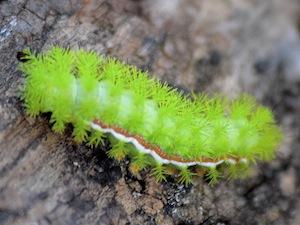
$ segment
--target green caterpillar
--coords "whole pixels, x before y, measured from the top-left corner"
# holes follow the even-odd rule
[[[76,52],[58,47],[53,47],[49,52],[36,55],[28,49],[23,51],[19,68],[25,75],[25,85],[21,88],[22,96],[27,113],[31,116],[36,116],[42,112],[52,112],[50,121],[53,125],[53,130],[57,132],[63,132],[66,123],[72,123],[74,127],[73,134],[76,141],[80,142],[84,141],[91,146],[96,146],[103,141],[105,134],[110,138],[112,147],[108,152],[109,156],[120,160],[128,155],[131,159],[131,170],[134,174],[150,166],[158,181],[165,180],[170,168],[178,169],[179,183],[189,184],[198,167],[207,168],[207,176],[213,184],[221,175],[218,164],[227,165],[226,175],[234,178],[249,167],[249,163],[259,160],[267,161],[273,158],[276,150],[283,137],[281,129],[276,125],[271,111],[265,107],[257,104],[254,98],[243,94],[233,101],[219,95],[209,97],[204,94],[187,96],[166,84],[149,77],[147,73],[139,70],[133,66],[127,65],[113,58],[105,58],[94,53],[81,50]]]

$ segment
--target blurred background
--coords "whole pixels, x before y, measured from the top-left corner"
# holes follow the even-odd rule
[[[300,1],[294,0],[153,0],[1,0],[0,8],[0,224],[212,224],[257,224],[300,225],[300,144],[300,41],[299,37],[300,17]],[[25,115],[19,93],[22,80],[16,57],[17,52],[29,47],[36,52],[45,51],[54,45],[95,51],[105,55],[115,56],[184,91],[215,93],[220,92],[232,98],[241,93],[248,93],[256,97],[258,101],[272,109],[286,137],[274,160],[265,164],[258,164],[250,178],[235,181],[221,180],[219,184],[211,187],[201,177],[188,187],[177,184],[176,178],[157,184],[147,171],[134,178],[128,170],[128,161],[118,162],[107,158],[104,152],[108,145],[96,150],[77,144],[72,140],[71,129],[67,129],[65,135],[52,133],[48,114],[33,119]]]

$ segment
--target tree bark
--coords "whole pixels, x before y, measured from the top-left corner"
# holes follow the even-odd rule
[[[286,224],[295,225],[300,223],[299,213],[300,209],[299,175],[300,155],[299,149],[300,82],[298,65],[300,60],[299,15],[300,4],[295,0],[283,2],[278,0],[260,1],[247,1],[241,0],[234,4],[227,1],[205,0],[152,1],[148,0],[59,0],[42,1],[32,0],[0,1],[0,192],[0,224],[207,224]],[[231,180],[221,179],[217,185],[209,186],[203,177],[196,178],[194,183],[187,187],[178,184],[176,176],[169,177],[167,182],[156,183],[146,170],[134,177],[128,170],[128,159],[118,162],[107,157],[105,151],[109,148],[109,144],[93,150],[72,140],[72,127],[68,127],[63,135],[52,132],[48,113],[31,119],[25,114],[19,92],[23,80],[18,69],[17,52],[27,47],[40,53],[53,45],[90,50],[117,57],[178,88],[187,91],[221,92],[232,97],[241,92],[247,92],[255,96],[263,103],[274,108],[274,112],[286,136],[277,156],[272,162],[254,167],[253,176],[242,180]]]

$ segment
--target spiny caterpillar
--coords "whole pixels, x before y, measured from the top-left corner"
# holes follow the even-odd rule
[[[257,104],[254,98],[243,94],[233,101],[219,95],[209,97],[204,94],[187,96],[173,88],[156,80],[133,66],[127,65],[114,58],[105,58],[93,52],[87,52],[83,50],[74,51],[54,46],[49,52],[37,55],[26,49],[21,57],[22,61],[19,68],[25,75],[25,85],[21,88],[22,96],[27,113],[31,116],[36,116],[42,112],[52,112],[50,121],[53,125],[52,129],[57,132],[63,132],[66,123],[72,123],[74,127],[73,134],[76,141],[80,142],[84,141],[90,146],[96,146],[103,141],[104,134],[111,139],[111,149],[107,152],[108,156],[120,160],[127,156],[131,158],[130,170],[135,174],[149,166],[152,167],[152,175],[156,176],[157,181],[166,180],[166,175],[170,174],[171,169],[178,171],[179,183],[189,184],[199,168],[206,168],[207,177],[212,184],[222,175],[219,171],[220,164],[227,165],[225,175],[235,178],[239,173],[244,172],[249,168],[249,163],[254,163],[258,160],[266,161],[272,159],[283,136],[280,128],[276,125],[271,111],[265,107]]]

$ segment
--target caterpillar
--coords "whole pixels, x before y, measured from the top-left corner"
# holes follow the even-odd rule
[[[24,86],[21,87],[22,97],[27,114],[34,117],[41,113],[52,112],[50,120],[53,131],[63,133],[66,124],[70,123],[74,126],[73,133],[74,139],[79,142],[86,142],[87,146],[97,147],[106,136],[110,139],[111,147],[106,154],[120,161],[126,157],[131,158],[130,169],[133,174],[150,167],[152,175],[156,176],[157,181],[166,180],[166,176],[172,173],[177,174],[179,182],[188,185],[199,172],[205,170],[210,183],[216,183],[219,177],[225,176],[235,178],[240,174],[246,173],[250,166],[258,160],[267,161],[274,158],[276,150],[283,138],[282,130],[277,126],[272,111],[261,105],[251,96],[243,94],[232,100],[219,94],[209,96],[203,93],[186,95],[165,83],[149,77],[147,72],[143,72],[132,66],[111,57],[106,58],[92,51],[88,52],[82,50],[74,51],[55,46],[43,54],[36,54],[27,48],[18,56],[21,62],[19,68],[24,77]]]

